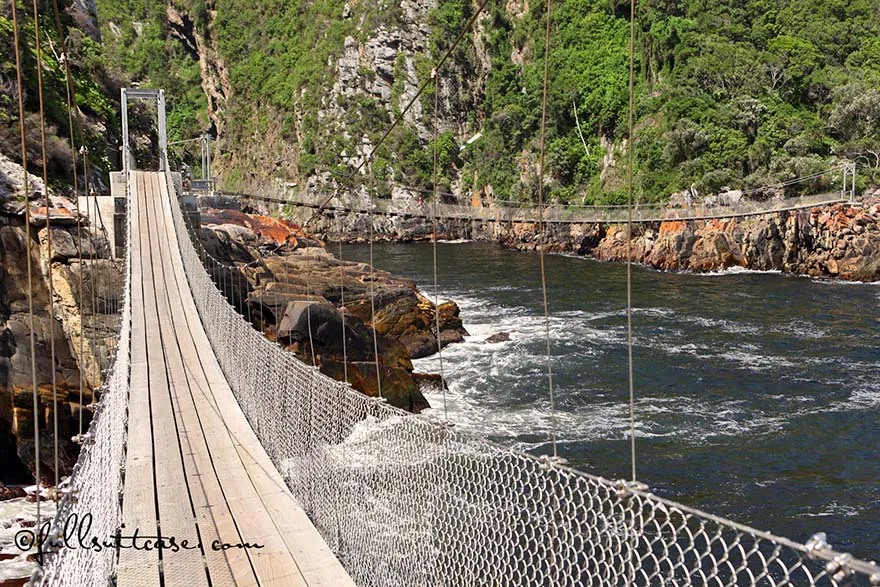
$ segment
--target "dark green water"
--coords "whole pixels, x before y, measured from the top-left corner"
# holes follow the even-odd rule
[[[834,547],[871,560],[880,554],[880,286],[823,282],[776,274],[739,273],[715,275],[673,274],[635,268],[633,287],[638,477],[654,492],[766,530],[802,541],[823,530]],[[457,426],[531,452],[548,453],[551,431],[538,255],[504,250],[488,243],[439,244],[441,298],[458,301],[470,339],[443,351],[449,416]],[[563,256],[546,257],[550,305],[554,384],[557,394],[559,451],[574,467],[610,478],[630,476],[628,393],[625,336],[625,266]],[[375,246],[375,266],[415,280],[426,294],[433,296],[431,244],[384,244]],[[345,258],[368,261],[367,246],[346,246]],[[511,333],[511,341],[487,345],[482,341],[499,331]],[[417,361],[417,370],[438,371],[437,357]],[[435,408],[442,408],[441,396],[429,396]]]

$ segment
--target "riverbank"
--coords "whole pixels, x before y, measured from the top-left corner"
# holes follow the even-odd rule
[[[661,270],[711,272],[737,267],[750,270],[775,270],[787,273],[855,281],[880,281],[880,203],[875,199],[863,203],[841,204],[727,219],[675,220],[635,224],[633,229],[632,260]],[[432,240],[432,225],[423,219],[400,216],[378,216],[371,218],[366,215],[350,213],[337,218],[336,212],[326,211],[314,219],[312,209],[286,209],[294,221],[310,223],[315,233],[326,239],[365,243],[372,233],[377,241],[408,242]],[[604,261],[626,261],[627,226],[619,224],[557,224],[547,223],[545,250],[582,255]],[[469,240],[494,242],[508,248],[526,251],[536,250],[541,240],[536,223],[486,220],[441,219],[436,228],[441,240]],[[259,203],[261,207],[277,210],[274,204]]]

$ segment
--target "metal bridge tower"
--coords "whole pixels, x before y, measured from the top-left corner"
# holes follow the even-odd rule
[[[123,144],[122,149],[122,170],[127,175],[135,166],[131,151],[129,138],[128,99],[139,99],[156,100],[158,113],[159,157],[159,171],[166,171],[168,167],[167,146],[168,148],[164,90],[160,89],[154,90],[127,88],[121,88],[122,131]]]
[[[856,166],[855,162],[845,162],[843,165],[843,183],[841,193],[841,198],[848,198],[851,203],[855,200]]]

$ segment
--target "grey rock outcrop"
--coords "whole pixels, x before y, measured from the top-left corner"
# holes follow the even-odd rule
[[[230,212],[219,214],[209,210],[202,215],[204,225],[200,232],[202,246],[215,261],[209,261],[209,270],[231,303],[269,338],[282,344],[310,365],[313,361],[326,374],[341,380],[347,377],[355,389],[372,396],[381,395],[394,405],[415,413],[428,406],[413,372],[412,359],[437,352],[435,321],[439,311],[441,328],[440,344],[445,345],[462,340],[465,333],[457,305],[449,301],[438,308],[418,292],[413,282],[382,271],[373,271],[365,264],[338,260],[317,241],[295,226],[271,218]]]

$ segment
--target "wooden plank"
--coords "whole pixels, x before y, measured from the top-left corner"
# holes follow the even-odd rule
[[[125,479],[123,498],[123,522],[126,535],[131,535],[137,529],[141,535],[153,536],[157,534],[154,492],[152,438],[149,419],[143,416],[149,413],[149,389],[147,384],[148,368],[146,349],[146,329],[144,319],[143,272],[144,252],[140,244],[148,228],[142,217],[142,207],[144,188],[144,174],[132,173],[129,180],[132,204],[129,208],[132,219],[132,363]],[[118,585],[160,586],[158,552],[132,549],[121,550],[117,571]]]
[[[169,308],[169,320],[162,321],[162,334],[172,340],[173,344],[165,345],[171,383],[171,390],[178,419],[179,443],[183,450],[187,481],[192,499],[208,572],[213,586],[220,587],[227,585],[257,585],[246,552],[240,550],[230,551],[215,550],[211,545],[229,542],[238,543],[233,519],[220,493],[220,488],[197,413],[191,399],[189,391],[192,366],[187,364],[181,352],[181,348],[187,348],[188,330],[180,328],[182,307],[177,287],[169,277],[170,271],[167,260],[168,242],[163,230],[155,233],[160,247],[166,249],[161,268],[164,297]],[[157,230],[167,224],[158,220],[161,216],[157,211]],[[158,206],[159,213],[164,209]],[[212,508],[211,503],[219,504]]]
[[[165,585],[205,585],[209,572],[212,585],[263,586],[354,585],[293,498],[244,417],[217,362],[197,314],[180,257],[164,175],[133,172],[132,216],[133,292],[132,392],[131,396],[124,519],[145,534],[157,534],[155,501],[162,535],[195,542],[201,537],[203,551],[162,552]],[[157,551],[123,551],[118,572],[120,587],[159,584]],[[234,545],[243,542],[262,545],[259,549],[212,550],[214,540]]]
[[[308,585],[346,586],[354,584],[337,559],[289,491],[281,476],[275,468],[240,409],[223,375],[200,321],[178,256],[171,265],[178,274],[177,284],[184,293],[179,298],[182,305],[181,315],[186,317],[192,351],[198,356],[197,360],[204,368],[204,378],[197,390],[204,392],[194,398],[204,421],[210,422],[210,427],[205,426],[205,433],[210,436],[213,447],[222,446],[224,435],[240,461],[237,468],[227,448],[223,454],[224,472],[243,469],[244,477],[250,481],[250,486],[237,482],[242,478],[235,474],[222,481],[227,498],[241,496],[232,503],[233,507],[243,504],[247,508],[265,508],[272,522],[273,529],[268,533],[277,547],[273,537],[280,536],[286,548],[294,558],[296,566]],[[168,227],[167,235],[172,243],[171,249],[176,250],[177,242],[173,227]],[[244,527],[249,527],[253,518],[248,515],[243,522]],[[259,497],[259,504],[247,495],[252,493]],[[215,460],[222,455],[212,449]]]
[[[159,220],[156,215],[155,202],[159,195],[158,174],[150,174],[145,190],[146,216],[149,233],[141,246],[149,248],[151,265],[144,268],[145,298],[145,323],[148,331],[147,344],[150,360],[149,379],[154,442],[155,446],[156,496],[158,507],[160,533],[165,539],[172,537],[180,544],[199,545],[200,541],[186,479],[169,384],[167,348],[175,344],[173,337],[168,341],[163,334],[163,326],[170,321],[171,312],[164,294],[167,287],[163,277],[162,265],[165,261],[158,236]],[[209,587],[201,549],[179,548],[162,550],[162,565],[165,587]]]
[[[222,494],[225,504],[234,515],[238,532],[235,540],[227,540],[229,544],[249,543],[258,544],[263,548],[241,550],[248,555],[250,565],[255,571],[261,585],[305,585],[286,546],[274,530],[272,521],[249,479],[235,450],[231,450],[228,433],[224,439],[225,424],[219,412],[203,404],[210,391],[209,385],[190,335],[179,341],[187,347],[185,355],[191,359],[189,374],[195,376],[194,387],[202,391],[191,396],[195,407],[199,409],[201,424],[205,437],[216,441],[221,450],[211,456],[218,471],[222,471]],[[169,220],[164,226],[164,233],[171,245],[169,250],[176,250],[177,244],[172,225]],[[182,270],[182,263],[177,254],[171,265]],[[191,292],[181,296],[178,290],[177,301],[187,298],[192,302]],[[187,325],[187,333],[195,327],[201,328],[201,323],[196,322]],[[182,290],[186,282],[176,281]],[[186,308],[177,315],[186,316]],[[165,219],[170,217],[169,209]]]

